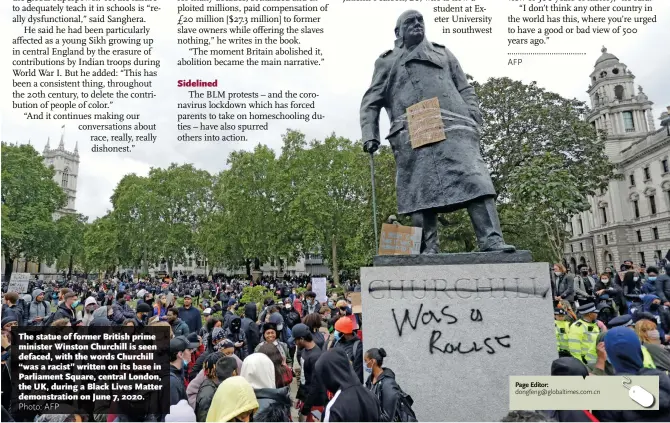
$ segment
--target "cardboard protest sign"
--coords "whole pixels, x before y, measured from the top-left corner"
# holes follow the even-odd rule
[[[411,255],[420,253],[422,230],[421,228],[391,224],[383,224],[382,229],[378,254],[381,255]]]
[[[30,273],[12,273],[10,279],[8,286],[8,292],[26,293],[28,289],[30,277]]]
[[[414,149],[430,144],[442,141],[446,139],[444,124],[442,120],[439,102],[437,97],[422,101],[411,106],[406,109],[409,133],[411,144]]]
[[[311,280],[312,286],[312,290],[316,295],[316,300],[322,303],[327,302],[327,288],[326,290],[327,281],[325,277],[312,277]]]
[[[358,314],[362,313],[361,293],[359,292],[353,292],[349,294],[349,298],[351,299],[351,305],[352,311],[354,314]]]

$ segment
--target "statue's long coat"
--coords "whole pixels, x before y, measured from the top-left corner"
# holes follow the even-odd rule
[[[372,83],[363,98],[361,108],[362,141],[379,140],[379,119],[381,108],[385,108],[392,124],[388,136],[396,161],[396,187],[399,213],[408,214],[419,210],[434,209],[445,212],[461,208],[474,199],[486,196],[494,196],[495,192],[487,167],[480,154],[480,127],[476,120],[481,120],[477,96],[453,54],[444,46],[424,40],[409,53],[405,48],[398,47],[381,55],[376,61]],[[434,96],[439,99],[447,140],[415,149],[411,148],[405,108]]]

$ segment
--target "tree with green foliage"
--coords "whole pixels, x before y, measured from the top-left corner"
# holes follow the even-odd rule
[[[207,171],[196,169],[191,163],[179,166],[173,163],[167,169],[151,168],[148,179],[156,199],[152,213],[157,218],[155,225],[160,236],[156,242],[157,247],[162,259],[166,260],[168,273],[172,273],[173,264],[185,263],[187,255],[196,252],[196,246],[193,235],[202,222],[206,221],[214,206],[212,194],[213,178]]]
[[[59,218],[56,222],[58,237],[62,250],[57,261],[57,269],[68,269],[68,277],[72,276],[75,266],[79,271],[87,272],[87,267],[85,258],[84,237],[87,225],[88,218],[80,214],[67,214]]]
[[[88,270],[111,274],[115,272],[117,267],[120,263],[121,252],[126,249],[122,242],[122,237],[118,229],[118,220],[111,212],[97,219],[89,225],[87,227],[84,234],[84,242],[85,258]]]
[[[143,273],[148,273],[149,263],[156,263],[161,257],[157,246],[160,238],[158,215],[157,210],[160,206],[160,202],[151,180],[146,177],[141,177],[134,174],[128,174],[118,183],[111,198],[113,209],[111,216],[116,220],[115,225],[118,232],[119,242],[123,247],[120,251],[120,262],[134,267],[142,265]]]
[[[54,262],[60,252],[56,225],[53,219],[54,213],[66,205],[66,196],[64,192],[53,179],[55,173],[52,167],[45,166],[43,159],[31,145],[10,145],[3,142],[1,146],[1,152],[2,238],[1,242],[5,265],[4,279],[9,281],[13,268],[13,262],[23,256],[26,260]]]

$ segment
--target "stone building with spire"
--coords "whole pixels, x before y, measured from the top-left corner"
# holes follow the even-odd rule
[[[571,237],[567,240],[564,258],[565,265],[575,271],[578,265],[585,264],[600,274],[608,266],[617,271],[624,260],[654,265],[670,251],[670,132],[665,128],[655,129],[652,104],[641,86],[635,87],[635,77],[631,69],[603,47],[590,75],[590,84],[587,91],[590,98],[591,111],[586,118],[595,129],[604,131],[606,135],[606,152],[623,179],[610,181],[608,188],[589,198],[590,210],[574,216],[568,226]]]
[[[67,196],[67,203],[65,207],[57,212],[54,218],[57,218],[64,214],[71,214],[76,213],[76,209],[75,205],[77,190],[79,159],[78,146],[78,142],[76,143],[73,151],[71,152],[65,149],[64,140],[64,135],[62,133],[58,147],[52,150],[48,139],[42,154],[46,166],[53,166],[55,171],[54,180],[64,191]]]

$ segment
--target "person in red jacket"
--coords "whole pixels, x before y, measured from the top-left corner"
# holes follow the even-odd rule
[[[188,365],[186,372],[187,375],[190,375],[192,369],[195,364],[198,357],[203,354],[205,350],[205,346],[203,345],[202,340],[194,331],[187,336],[188,341],[191,343],[198,343],[199,347],[191,354],[191,359]],[[188,387],[189,379],[188,377],[185,377],[185,386]]]

